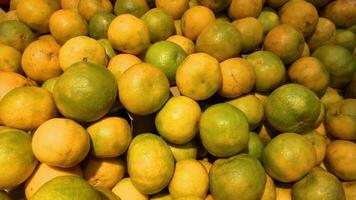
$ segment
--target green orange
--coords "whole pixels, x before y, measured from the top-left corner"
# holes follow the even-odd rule
[[[0,41],[1,43],[12,47],[20,51],[21,53],[34,39],[34,34],[28,26],[27,26],[23,23],[19,21],[13,20],[9,20],[0,23]]]
[[[150,33],[151,41],[154,42],[167,39],[169,36],[173,35],[174,31],[175,30],[173,17],[164,12],[163,10],[158,8],[154,8],[145,13],[141,18],[144,21],[148,28]]]
[[[98,12],[90,19],[88,27],[89,36],[95,39],[102,39],[107,38],[107,32],[110,24],[115,17],[116,16],[111,13],[103,12]]]

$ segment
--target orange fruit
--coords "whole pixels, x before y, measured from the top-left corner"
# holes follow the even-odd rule
[[[148,28],[150,33],[151,41],[155,42],[167,39],[170,36],[174,33],[175,27],[173,17],[164,12],[163,10],[158,8],[154,8],[145,13],[141,18],[144,21]]]
[[[320,47],[327,44],[336,44],[336,28],[333,22],[328,19],[329,18],[320,17],[317,24],[315,31],[315,32],[310,35],[307,41],[309,47],[311,51],[313,51],[319,47]]]
[[[167,40],[168,41],[175,43],[181,47],[185,52],[185,53],[189,55],[195,53],[195,43],[191,40],[188,38],[181,35],[172,35],[174,36],[170,36]]]
[[[342,29],[338,29],[336,32],[336,44],[342,46],[346,48],[352,53],[356,46],[356,38],[355,34],[351,31]]]
[[[68,40],[77,36],[84,36],[88,34],[88,25],[84,18],[76,11],[72,9],[62,9],[57,11],[52,14],[49,20],[49,26],[50,32],[53,36],[59,43],[63,45]]]
[[[59,77],[53,77],[55,78],[51,78],[45,81],[41,86],[43,88],[47,90],[52,93],[53,93],[53,89],[55,85],[55,84]]]
[[[13,10],[9,11],[5,13],[0,13],[0,22],[11,20],[17,20],[17,21],[19,20],[17,14],[16,15],[16,10]]]
[[[114,12],[116,15],[127,14],[131,14],[137,17],[140,17],[146,13],[149,9],[149,7],[146,0],[121,0],[115,2],[114,11]]]
[[[337,27],[343,28],[347,28],[355,24],[356,24],[356,15],[354,15],[356,8],[356,6],[353,0],[343,0],[339,1],[333,1],[328,4],[324,9],[324,13],[323,11],[324,16],[334,22]]]
[[[18,87],[21,87],[29,84],[26,78],[19,74],[12,72],[0,72],[0,100],[9,92],[14,89]]]
[[[327,143],[326,137],[321,135],[319,132],[315,131],[311,131],[303,135],[305,138],[311,142],[316,153],[316,165],[319,165],[324,160],[325,156],[326,149]]]
[[[119,97],[120,101],[127,110],[132,113],[139,115],[145,115],[153,113],[159,110],[164,104],[168,100],[169,94],[169,82],[163,71],[150,64],[145,63],[141,63],[135,65],[131,67],[123,73],[119,81],[118,85],[119,93]]]
[[[22,57],[22,67],[26,75],[33,80],[43,82],[51,78],[58,76],[63,72],[60,66],[58,57],[60,49],[61,48],[59,44],[55,42],[47,40],[36,40],[29,45],[24,51]]]
[[[98,12],[90,19],[88,27],[89,36],[95,39],[106,39],[109,26],[112,21],[115,17],[115,15],[111,13],[102,12]]]
[[[21,56],[22,58],[21,52],[14,48],[14,47],[2,44],[0,44],[0,71],[5,72],[13,72],[20,73],[22,72],[21,65]]]
[[[349,182],[342,182],[342,183],[344,190],[346,198],[347,199],[351,199],[355,197],[356,193],[356,181],[353,181]]]
[[[202,100],[207,99],[214,95],[219,89],[221,85],[222,80],[220,67],[218,61],[213,57],[205,53],[196,53],[188,56],[181,64],[178,68],[176,74],[176,83],[180,92],[184,95],[189,97],[195,100]]]
[[[10,46],[16,49],[21,52],[34,40],[34,34],[28,26],[23,23],[19,21],[13,20],[7,20],[9,21],[0,22],[0,43]]]
[[[189,0],[173,0],[175,1],[169,0],[155,0],[155,4],[157,8],[159,8],[163,10],[168,14],[170,15],[175,19],[180,19],[183,14],[189,7]]]
[[[273,8],[278,8],[280,7],[287,2],[289,1],[287,0],[265,0],[267,5]]]
[[[203,52],[208,54],[216,58],[220,62],[225,60],[236,56],[240,53],[242,46],[242,40],[241,35],[239,31],[232,23],[223,21],[216,21],[205,28],[200,34],[196,42],[196,48],[197,52]]]
[[[273,180],[270,176],[266,175],[266,181],[265,188],[263,194],[261,198],[261,200],[276,200],[276,188]]]
[[[83,17],[88,21],[97,13],[100,12],[104,12],[111,13],[113,10],[113,6],[110,0],[80,0],[77,7],[79,14]]]
[[[265,7],[261,12],[257,19],[259,20],[263,27],[263,31],[265,35],[266,34],[272,29],[276,26],[280,24],[280,20],[278,15],[275,10],[271,9],[273,8]]]
[[[114,49],[127,53],[137,55],[141,53],[147,49],[150,44],[150,37],[149,30],[145,23],[140,19],[130,14],[123,14],[116,17],[111,23],[108,30],[108,39],[112,45]]]
[[[331,1],[329,0],[308,0],[308,2],[312,3],[315,7],[320,8],[324,6]]]
[[[175,161],[177,162],[181,160],[192,159],[197,159],[198,149],[199,148],[197,143],[193,140],[189,142],[184,144],[174,144],[168,143],[169,146],[171,150]]]
[[[102,200],[122,200],[117,196],[109,189],[104,187],[98,186],[96,187],[94,187],[97,192],[99,192],[100,196],[101,196]]]
[[[184,36],[192,40],[192,41],[196,41],[201,32],[208,26],[214,22],[215,20],[215,16],[213,12],[208,8],[203,6],[193,6],[195,7],[190,8],[185,12],[184,13],[181,19],[181,28],[183,36]]]
[[[112,190],[112,192],[122,200],[134,200],[132,199],[139,200],[148,200],[148,195],[143,194],[139,191],[137,189],[132,183],[131,178],[124,178],[116,184]]]
[[[232,20],[248,17],[252,17],[257,18],[262,10],[263,4],[262,0],[232,0],[228,10],[228,14],[230,18],[234,19]]]
[[[241,34],[242,48],[242,52],[247,53],[245,52],[250,52],[258,48],[262,42],[263,40],[263,27],[259,20],[255,18],[251,17],[247,17],[242,19],[236,20],[232,22],[234,26],[238,29]]]
[[[123,73],[132,66],[136,64],[142,63],[141,59],[133,55],[129,54],[119,54],[110,59],[108,66],[108,68],[115,77],[117,81],[118,82]]]
[[[320,99],[322,103],[325,107],[327,109],[332,105],[344,99],[343,96],[340,95],[338,90],[334,89],[335,88],[328,87],[325,93]]]
[[[223,10],[228,7],[231,2],[231,0],[197,0],[197,1],[199,4],[207,7],[216,13],[218,13],[222,11]]]
[[[310,50],[308,45],[305,41],[304,46],[303,52],[301,57],[309,57],[310,55]]]
[[[11,0],[10,2],[10,6],[9,4],[10,8],[8,9],[12,10],[16,10],[17,6],[21,0]]]
[[[78,5],[80,0],[62,0],[60,1],[61,5],[61,8],[64,9],[71,9],[78,10]]]

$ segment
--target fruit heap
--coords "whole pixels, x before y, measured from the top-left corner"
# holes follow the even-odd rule
[[[85,0],[11,0],[9,11],[0,13],[0,199],[59,200],[313,200],[356,200],[356,0]]]

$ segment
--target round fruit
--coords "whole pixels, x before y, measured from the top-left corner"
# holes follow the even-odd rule
[[[137,189],[132,183],[131,179],[129,178],[125,178],[118,182],[112,190],[114,194],[120,198],[122,200],[148,200],[148,195],[146,195],[137,190]]]
[[[7,93],[2,99],[0,103],[0,121],[5,125],[10,127],[15,128],[26,130],[32,130],[37,128],[44,122],[54,117],[57,113],[55,104],[53,99],[51,93],[46,90],[45,89],[31,86],[25,86],[16,88]]]
[[[314,148],[316,155],[316,165],[317,165],[321,164],[325,157],[327,142],[326,138],[320,134],[316,131],[311,131],[303,135],[306,139],[310,141]]]
[[[13,72],[1,72],[0,70],[0,102],[6,94],[12,90],[16,88],[24,86],[28,84],[28,80],[23,76],[17,73]]]
[[[278,56],[271,52],[267,51],[257,51],[247,56],[247,60],[251,63],[254,69],[256,76],[256,80],[255,87],[256,91],[263,92],[268,92],[273,90],[285,82],[286,76],[286,70],[284,65],[282,61]]]
[[[329,84],[330,79],[330,75],[326,68],[322,62],[316,58],[312,57],[302,57],[297,60],[289,67],[288,71],[288,75],[291,81],[302,85],[308,88],[320,96],[324,94]]]
[[[119,16],[119,15],[124,14],[131,14],[137,17],[141,17],[143,15],[148,11],[149,11],[149,7],[146,0],[121,0],[115,2],[114,11],[115,14]]]
[[[335,137],[339,139],[348,140],[356,140],[356,99],[346,99],[331,105],[328,109],[326,114],[325,125],[328,133]]]
[[[170,36],[174,33],[174,21],[172,17],[166,13],[161,9],[157,8],[155,8],[150,10],[141,17],[141,18],[147,26],[149,30],[152,43],[153,42],[155,42],[167,39]]]
[[[202,198],[195,196],[184,196],[186,197],[181,197],[174,199],[177,200],[204,200]]]
[[[194,6],[186,11],[182,17],[181,20],[181,24],[182,34],[193,41],[196,41],[198,37],[204,29],[214,22],[215,20],[215,16],[213,12],[208,8],[203,6]]]
[[[43,163],[41,163],[33,173],[27,180],[26,182],[25,189],[26,198],[29,199],[36,193],[39,188],[40,188],[46,183],[54,178],[61,176],[66,176],[70,175],[82,177],[82,171],[80,167],[81,166],[77,166],[72,168],[66,168],[68,169],[53,167]]]
[[[98,12],[90,19],[88,27],[89,36],[95,39],[103,39],[107,38],[107,34],[110,23],[112,22],[115,17],[116,16],[111,13],[103,12]]]
[[[313,52],[312,56],[318,58],[322,62],[323,62],[327,69],[330,73],[330,86],[334,88],[342,88],[348,84],[352,79],[353,75],[356,71],[356,62],[353,58],[350,52],[345,48],[340,46],[334,45],[325,45],[320,47]]]
[[[340,46],[342,46],[346,48],[351,52],[355,49],[356,45],[356,35],[351,31],[340,29],[339,28],[336,32],[336,44]]]
[[[0,23],[0,43],[10,46],[16,49],[21,52],[34,40],[34,34],[28,26],[27,26],[23,23],[19,21],[13,20],[9,20]]]
[[[333,22],[326,18],[320,17],[318,22],[314,33],[310,35],[310,36],[307,41],[308,41],[308,45],[311,51],[313,51],[319,47],[329,44],[335,44],[336,42],[336,28]]]
[[[216,13],[218,13],[222,11],[230,5],[231,0],[197,0],[197,1],[199,4],[207,7]]]
[[[273,8],[278,8],[280,7],[287,2],[289,1],[287,0],[265,0],[267,5]]]
[[[84,17],[87,21],[91,21],[90,20],[95,14],[99,12],[103,12],[112,13],[113,9],[113,8],[112,4],[110,0],[80,0],[78,4],[78,11],[80,15]]]
[[[93,188],[83,179],[79,177],[75,176],[61,176],[53,179],[45,184],[32,196],[31,200],[55,199],[69,200],[74,198],[78,200],[85,200],[89,199],[94,200],[101,200],[100,194]]]
[[[188,97],[182,96],[176,96],[169,99],[162,109],[159,112],[156,116],[155,121],[156,128],[159,134],[166,140],[171,143],[176,144],[184,144],[192,140],[195,136],[198,130],[198,124],[201,114],[201,110],[199,104],[193,100]],[[184,129],[180,128],[184,126]]]
[[[163,71],[150,64],[145,63],[141,63],[133,66],[128,69],[121,77],[118,84],[120,101],[127,110],[132,113],[139,115],[147,115],[155,112],[159,110],[169,98],[169,82]]]
[[[248,155],[244,154],[239,154],[239,155],[231,157],[227,159],[223,159],[215,161],[211,169],[209,174],[210,186],[210,191],[214,199],[215,200],[237,200],[235,199],[248,200],[259,199],[263,194],[266,181],[266,175],[264,171],[263,166],[255,159]]]
[[[301,56],[302,57],[309,57],[310,55],[310,50],[308,45],[305,41],[304,46],[303,52]]]
[[[263,119],[264,115],[264,108],[262,103],[256,96],[252,95],[246,95],[236,99],[226,102],[234,106],[240,110],[244,113],[248,121],[249,125],[249,129],[252,130],[256,129],[261,123]]]
[[[312,169],[310,173],[300,180],[293,185],[292,192],[292,200],[312,200],[316,199],[331,200],[337,200],[335,199],[345,200],[345,194],[341,182],[335,176],[321,168],[317,167]],[[329,188],[326,191],[325,188]]]
[[[316,7],[319,8],[323,7],[332,0],[306,0],[311,3]]]
[[[32,29],[36,32],[40,34],[47,33],[49,32],[49,20],[51,16],[56,10],[60,9],[60,5],[59,1],[55,0],[28,0],[24,1],[20,1],[16,8],[16,13],[20,20],[26,24]]]
[[[98,158],[112,157],[116,157],[122,155],[127,149],[132,139],[132,134],[131,129],[129,123],[125,119],[117,117],[108,117],[97,122],[88,127],[87,130],[90,136],[92,145],[92,155]]]
[[[247,119],[244,114],[240,110],[229,104],[225,103],[216,104],[208,108],[202,115],[200,121],[199,127],[200,133],[200,137],[203,145],[209,153],[217,157],[226,157],[234,155],[240,152],[247,147],[248,144],[249,132]]]
[[[222,83],[220,88],[218,92],[221,96],[228,98],[235,98],[251,91],[255,84],[256,77],[255,72],[252,65],[246,60],[242,58],[231,58],[220,63],[220,67],[222,75]]]
[[[208,54],[204,53],[196,53],[188,56],[181,64],[178,68],[176,74],[176,83],[179,90],[184,96],[187,96],[195,100],[202,100],[207,99],[214,95],[219,89],[221,85],[222,79],[220,67],[218,61],[213,57]]]
[[[261,163],[262,159],[262,154],[264,147],[264,145],[262,141],[259,137],[257,133],[253,132],[249,132],[249,139],[247,148],[243,151],[252,157],[260,161]]]
[[[352,0],[336,0],[338,1],[333,1],[331,2],[325,7],[324,12],[324,16],[334,22],[337,27],[346,28],[347,28],[355,24],[356,24],[356,15],[354,14],[356,10],[356,5],[354,1]]]
[[[237,56],[240,53],[242,45],[242,40],[241,35],[238,29],[234,25],[229,22],[221,21],[217,21],[206,27],[200,34],[197,40],[196,45],[197,52],[202,52],[207,53],[212,56],[216,58],[219,62],[223,61],[229,58]]]
[[[320,99],[322,103],[325,107],[327,109],[332,105],[344,99],[339,93],[338,90],[334,89],[335,88],[328,87],[326,90],[325,94]]]
[[[43,82],[51,78],[58,76],[63,72],[60,66],[58,57],[61,46],[55,42],[48,40],[36,40],[29,45],[23,52],[21,65],[26,75],[33,80]]]
[[[255,18],[251,17],[247,17],[247,18],[240,19],[233,22],[233,25],[238,29],[241,34],[242,48],[242,52],[246,53],[254,50],[258,48],[262,42],[263,40],[263,27],[260,21]]]
[[[22,130],[10,129],[4,129],[0,131],[0,186],[0,190],[14,188],[22,183],[31,175],[37,164],[37,160],[33,154],[31,146],[31,136]]]
[[[100,195],[102,199],[103,200],[122,200],[117,196],[109,189],[104,187],[98,186],[93,188],[95,188],[95,189]]]
[[[43,83],[41,87],[52,93],[53,93],[53,89],[56,83],[59,78],[60,77],[53,77],[55,78],[51,78],[47,80]]]
[[[115,77],[117,82],[118,82],[121,76],[127,69],[136,64],[142,63],[141,59],[133,55],[129,54],[119,54],[110,59],[110,61],[108,65],[108,68]]]
[[[305,175],[312,169],[315,164],[315,158],[316,160],[315,152],[311,143],[307,139],[300,135],[295,133],[284,133],[277,136],[271,140],[264,149],[263,154],[263,162],[266,172],[275,179],[279,181],[287,183],[295,181],[301,179]]]
[[[183,14],[189,7],[189,0],[173,0],[175,1],[167,0],[155,0],[155,4],[157,8],[159,8],[163,10],[168,14],[170,15],[175,19],[180,19]]]
[[[198,151],[198,146],[195,141],[190,141],[190,142],[183,144],[168,144],[171,150],[175,160],[177,162],[181,160],[190,159],[197,159]]]
[[[137,55],[141,53],[147,49],[150,44],[150,35],[149,30],[144,21],[130,14],[123,14],[116,17],[110,24],[108,31],[108,39],[112,45],[114,49],[121,51],[125,53],[133,54]]]
[[[304,37],[308,37],[310,35],[315,31],[318,21],[319,18],[317,9],[310,3],[306,1],[295,0],[291,0],[289,1],[283,5],[279,11],[280,18],[282,24],[287,24],[299,29],[303,33]]]
[[[273,180],[270,176],[266,175],[266,182],[264,191],[262,196],[260,200],[276,200],[276,188]]]
[[[239,19],[247,17],[252,17],[257,18],[261,11],[263,6],[263,4],[262,0],[232,0],[228,10],[228,13],[229,17],[235,20],[235,19]]]
[[[278,14],[272,8],[266,7],[261,11],[261,12],[257,19],[259,20],[263,27],[263,31],[265,35],[266,34],[276,26],[280,24],[280,20]]]
[[[77,36],[67,41],[61,48],[59,54],[59,59],[60,65],[63,71],[67,70],[70,66],[77,63],[81,61],[88,62],[99,65],[106,66],[107,60],[105,50],[97,40],[84,36]]]
[[[182,48],[178,45],[172,42],[168,41],[159,41],[150,46],[147,51],[145,57],[145,62],[146,62],[153,65],[158,68],[159,68],[164,72],[168,79],[171,85],[175,84],[176,73],[177,69],[179,66],[187,56],[187,55]]]
[[[170,36],[167,40],[168,41],[175,43],[181,47],[185,52],[185,53],[189,55],[195,53],[195,43],[191,40],[186,37],[179,35],[172,35],[174,36]]]
[[[95,64],[84,62],[78,62],[66,70],[60,77],[54,87],[53,94],[57,107],[64,116],[81,122],[88,122],[95,121],[101,118],[110,110],[116,99],[117,93],[117,84],[115,78],[110,72],[110,71],[103,67]]]
[[[150,200],[173,200],[173,197],[172,199],[171,195],[163,193],[159,193],[155,195],[154,194],[151,198],[150,196]]]
[[[353,182],[342,182],[343,188],[345,193],[346,199],[351,199],[355,197],[356,193],[356,181],[351,181]]]
[[[127,160],[128,172],[132,181],[133,185],[140,191],[145,194],[152,194],[156,193],[160,191],[168,185],[173,175],[174,171],[174,159],[171,151],[169,147],[163,139],[156,135],[149,133],[144,133],[146,134],[141,134],[135,137],[131,143],[127,155]]]
[[[85,165],[83,169],[84,174],[84,178],[88,181],[89,184],[95,187],[100,186],[100,187],[104,187],[110,189],[114,187],[116,183],[120,181],[124,176],[125,174],[126,166],[124,161],[118,158],[108,158],[102,159],[90,158]]]
[[[78,11],[78,5],[80,0],[62,0],[60,1],[61,5],[61,8],[66,9],[72,9]]]
[[[21,68],[21,52],[14,48],[14,47],[3,44],[0,44],[0,71],[5,72],[12,72],[21,73],[22,69]]]
[[[49,26],[50,32],[57,41],[61,44],[63,44],[70,39],[79,36],[84,36],[88,34],[88,26],[86,21],[77,11],[70,9],[62,9],[57,11],[52,14],[49,20]]]
[[[281,132],[296,132],[298,133],[307,131],[313,129],[314,125],[318,119],[321,109],[320,101],[316,95],[312,91],[305,87],[298,84],[287,84],[278,88],[272,92],[269,96],[267,100],[266,107],[266,117],[268,121],[272,127]]]
[[[275,27],[268,33],[264,40],[264,49],[272,52],[279,56],[285,64],[289,64],[293,62],[298,59],[302,55],[304,47],[304,38],[302,33],[297,29],[291,26],[286,24],[282,24]]]
[[[70,168],[75,166],[81,162],[85,158],[89,151],[90,147],[90,141],[89,136],[85,129],[74,121],[69,119],[61,118],[54,118],[43,123],[35,132],[33,136],[32,143],[32,148],[35,155],[41,162],[49,165],[59,167],[66,168]]]

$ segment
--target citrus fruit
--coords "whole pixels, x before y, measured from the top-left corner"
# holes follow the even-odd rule
[[[140,63],[131,67],[123,73],[120,79],[118,84],[120,101],[127,110],[132,113],[139,115],[145,115],[153,113],[159,110],[169,98],[169,82],[163,71],[150,64],[144,63]]]
[[[149,9],[149,7],[146,0],[119,0],[121,1],[116,1],[114,7],[114,12],[116,15],[127,14],[131,14],[137,17],[140,17],[146,13]]]
[[[212,166],[212,163],[207,160],[209,159],[204,158],[206,159],[200,160],[198,161],[203,165],[209,175],[210,170]],[[209,196],[208,194],[207,196]]]
[[[325,107],[327,109],[332,105],[344,99],[339,93],[338,90],[334,89],[335,88],[328,87],[325,93],[320,99],[322,103]]]
[[[261,198],[261,200],[276,200],[276,188],[273,180],[270,176],[266,175],[266,181],[265,188],[263,194]]]
[[[280,7],[287,2],[289,1],[287,0],[265,0],[267,5],[273,8],[278,8]]]
[[[192,159],[187,159],[176,162],[174,174],[168,188],[171,196],[175,199],[181,197],[190,196],[194,196],[202,198],[206,196],[208,189],[209,181],[209,177],[207,172],[204,167],[199,161]]]
[[[355,49],[356,45],[356,38],[355,34],[351,31],[341,29],[337,29],[339,30],[336,30],[336,44],[340,46],[342,46],[346,48],[351,52]]]
[[[169,0],[155,0],[155,4],[157,8],[159,8],[163,10],[168,14],[170,15],[175,19],[180,19],[183,14],[189,7],[189,0],[173,0],[175,1]]]
[[[195,6],[193,7],[188,9],[184,14],[181,19],[181,28],[183,36],[184,36],[192,40],[192,41],[196,41],[201,32],[208,26],[214,22],[215,20],[215,16],[213,12],[208,8],[203,6]]]
[[[55,104],[53,99],[51,93],[46,90],[45,89],[31,86],[25,86],[16,88],[7,93],[2,99],[0,103],[0,121],[5,125],[10,127],[15,128],[26,130],[32,130],[37,128],[44,122],[54,117],[57,113]]]
[[[27,79],[23,76],[17,73],[13,72],[0,72],[0,102],[4,96],[9,92],[14,89],[18,87],[21,87],[27,85],[28,83]]]
[[[103,12],[112,13],[113,9],[113,6],[110,0],[80,0],[77,7],[79,14],[83,16],[87,21],[91,21],[90,20],[95,14],[99,12]]]
[[[148,196],[144,194],[137,190],[135,186],[132,183],[131,178],[124,178],[116,184],[112,190],[114,194],[120,198],[122,200],[134,200],[132,199],[139,200],[148,200]]]
[[[247,17],[242,19],[236,20],[232,22],[234,26],[238,29],[241,34],[242,48],[242,52],[246,53],[254,50],[258,48],[262,42],[263,40],[263,27],[259,20],[255,18],[251,17]]]
[[[0,190],[14,188],[22,183],[31,175],[37,164],[37,160],[33,154],[31,147],[31,136],[25,132],[20,130],[12,129],[8,128],[0,131],[0,173],[2,174],[0,177]]]
[[[60,1],[61,5],[61,8],[64,9],[73,9],[77,11],[78,11],[78,7],[79,3],[80,0],[62,0]]]
[[[65,168],[52,167],[46,164],[42,163],[41,163],[27,180],[25,186],[25,190],[26,198],[29,199],[36,193],[39,188],[40,188],[46,183],[54,178],[61,176],[66,176],[70,175],[82,177],[82,170],[79,165],[72,168],[63,169]]]
[[[20,1],[21,0],[11,0],[10,3],[9,8],[10,6],[9,10],[16,10],[16,8],[18,4]]]
[[[266,7],[264,7],[257,19],[259,20],[263,28],[264,35],[265,34],[266,34],[276,26],[280,24],[280,20],[278,14],[272,8]]]
[[[242,58],[230,58],[220,63],[220,67],[222,76],[222,83],[220,88],[218,92],[221,96],[228,98],[235,98],[251,91],[255,84],[256,77],[255,72],[252,65],[246,60]]]
[[[312,57],[302,57],[297,60],[289,67],[288,72],[288,76],[292,82],[294,82],[302,85],[308,88],[320,96],[324,94],[329,84],[330,79],[330,75],[326,68],[322,62],[316,58]]]
[[[324,160],[326,151],[327,141],[325,137],[321,135],[316,131],[310,131],[303,135],[306,139],[310,141],[314,148],[316,155],[316,165],[318,165]]]
[[[86,21],[77,11],[70,9],[62,9],[57,11],[52,14],[49,20],[49,28],[50,32],[57,41],[61,44],[63,44],[70,39],[79,36],[84,36],[88,34],[88,25]]]
[[[156,67],[161,69],[164,72],[168,79],[171,85],[175,84],[176,73],[177,69],[179,66],[187,56],[187,55],[183,49],[178,45],[172,42],[168,41],[159,41],[150,46],[147,51],[145,57],[145,62],[149,63]]]
[[[230,5],[228,9],[228,13],[229,17],[235,20],[236,19],[241,19],[247,17],[253,17],[257,18],[261,11],[263,6],[263,4],[262,0],[232,0]]]
[[[343,28],[347,28],[355,24],[356,24],[356,15],[354,14],[356,9],[356,5],[353,0],[341,0],[337,1],[333,1],[328,4],[324,9],[324,16],[334,22],[337,27]]]
[[[351,54],[346,48],[336,45],[325,45],[320,47],[313,52],[312,56],[318,58],[322,62],[323,62],[327,69],[330,73],[330,86],[336,88],[341,88],[347,85],[352,79],[353,75],[356,71],[356,62],[353,58]]]
[[[34,34],[28,26],[27,26],[23,23],[19,21],[13,20],[7,20],[9,21],[0,22],[0,42],[1,44],[10,46],[16,49],[21,52],[34,40]]]
[[[302,55],[304,47],[304,38],[302,32],[297,29],[291,26],[286,24],[282,24],[275,27],[267,34],[264,40],[264,48],[266,51],[270,51],[274,53],[282,59],[285,64],[289,64],[293,62],[298,59]]]
[[[185,197],[181,197],[174,199],[177,200],[204,200],[202,198],[195,196],[183,196]]]
[[[291,191],[291,187],[293,187],[289,185],[283,186],[285,185],[280,185],[276,187],[276,199],[279,200],[292,200]]]
[[[11,20],[19,20],[17,14],[16,15],[16,10],[12,10],[7,12],[1,13],[0,14],[0,22]]]
[[[215,200],[234,200],[238,199],[245,200],[259,199],[263,194],[266,181],[266,175],[264,171],[263,166],[255,159],[248,155],[244,154],[239,154],[239,155],[231,157],[227,159],[221,159],[214,162],[209,174],[210,185],[210,191],[214,199]]]
[[[282,6],[280,10],[279,9],[280,20],[282,24],[287,24],[299,29],[303,33],[304,37],[308,37],[310,35],[315,31],[318,21],[319,18],[317,9],[310,3],[306,1],[294,0],[290,0]]]
[[[304,132],[312,129],[320,114],[321,106],[318,98],[312,91],[305,87],[301,85],[297,84],[287,84],[278,88],[271,93],[268,98],[265,109],[267,119],[271,126],[281,132]]]
[[[95,189],[100,195],[102,199],[103,200],[122,200],[117,196],[109,189],[104,187],[98,186],[97,186],[93,188],[95,188]]]
[[[315,6],[315,7],[320,8],[326,5],[326,4],[330,2],[330,0],[306,0],[311,3]]]
[[[110,71],[103,67],[92,63],[82,62],[78,62],[66,70],[57,81],[53,90],[53,95],[58,109],[64,116],[81,122],[89,122],[98,120],[106,114],[110,110],[116,99],[117,93],[117,84],[115,78],[110,72]]]
[[[76,63],[81,61],[88,62],[99,65],[106,66],[107,62],[106,54],[105,50],[97,40],[85,36],[78,36],[68,40],[61,48],[59,54],[59,58],[60,66],[63,71],[67,70],[70,66]]]
[[[172,199],[171,195],[163,193],[158,193],[160,194],[153,195],[152,198],[151,196],[149,200],[173,200],[173,197]]]
[[[90,140],[88,134],[83,127],[74,121],[69,119],[61,118],[54,118],[43,123],[35,132],[33,136],[32,143],[32,148],[35,155],[37,159],[46,164],[53,166],[65,168],[70,168],[75,166],[85,158],[89,151],[90,145]],[[59,126],[62,129],[58,129]]]
[[[26,75],[33,80],[43,82],[51,78],[58,76],[63,72],[60,66],[58,57],[61,46],[55,42],[48,40],[37,40],[33,42],[28,46],[27,46],[23,53],[21,63],[22,68]]]
[[[218,13],[222,11],[226,8],[228,7],[231,2],[231,0],[197,0],[199,4],[207,7],[216,13]]]
[[[168,41],[175,43],[181,47],[185,52],[185,53],[189,55],[195,53],[195,43],[191,40],[186,37],[179,35],[172,35],[174,36],[170,36],[167,40]]]
[[[109,26],[112,21],[115,17],[116,16],[111,13],[103,12],[98,12],[90,19],[88,27],[89,36],[95,39],[102,39],[107,38],[107,34]]]
[[[268,143],[264,149],[263,154],[263,164],[267,173],[276,180],[287,183],[296,181],[300,179],[305,175],[312,169],[315,164],[315,158],[316,160],[315,152],[311,143],[307,139],[300,135],[295,133],[284,133],[279,135],[272,139],[270,143]]]
[[[53,93],[53,89],[55,85],[55,84],[59,77],[54,77],[52,78],[51,78],[47,80],[43,83],[41,87],[52,93]]]
[[[168,143],[169,146],[171,150],[175,160],[177,162],[181,160],[190,159],[197,159],[198,150],[198,146],[195,141],[190,141],[190,142],[183,144],[172,144]]]
[[[346,199],[350,199],[352,200],[352,198],[354,198],[356,194],[356,181],[352,181],[350,182],[342,182],[343,188],[345,193]]]
[[[200,105],[194,100],[184,96],[176,96],[169,99],[162,109],[160,110],[156,116],[155,121],[156,128],[159,134],[166,140],[171,143],[176,144],[184,144],[190,141],[194,138],[197,133],[198,129],[198,125],[201,113]],[[180,128],[184,126],[184,129]]]
[[[78,200],[85,200],[89,199],[94,200],[101,200],[100,194],[83,179],[77,176],[60,176],[53,179],[45,184],[32,196],[31,200],[55,199],[69,200],[74,198]]]
[[[125,162],[122,160],[118,158],[103,158],[105,159],[90,158],[85,165],[83,169],[83,173],[84,177],[88,182],[91,185],[95,187],[99,186],[104,187],[110,189],[114,187],[116,183],[118,183],[124,176],[126,168]]]
[[[114,157],[122,155],[127,149],[132,139],[132,134],[131,129],[129,123],[125,119],[118,117],[109,117],[101,120],[89,126],[87,130],[90,136],[92,145],[92,155],[99,158]]]
[[[172,17],[166,13],[161,9],[157,8],[154,8],[145,13],[141,18],[147,26],[149,30],[152,43],[153,42],[155,42],[167,39],[170,36],[174,33],[174,21]]]
[[[325,124],[327,132],[333,136],[339,139],[348,140],[356,140],[356,99],[347,99],[340,101],[330,106],[327,111],[326,114]]]
[[[156,135],[149,133],[145,133],[139,135],[134,138],[129,147],[127,155],[127,160],[128,172],[132,181],[133,185],[140,191],[145,194],[153,194],[159,192],[168,185],[173,175],[174,171],[174,159],[171,151],[169,147],[163,139]]]
[[[14,72],[19,73],[22,71],[21,66],[21,52],[20,52],[16,49],[14,47],[2,44],[0,44],[0,71],[5,72]]]
[[[262,154],[264,146],[264,145],[262,141],[259,137],[257,133],[253,132],[249,132],[249,139],[248,144],[244,152],[245,153],[258,160],[261,162],[262,160]]]
[[[317,199],[330,200],[341,199],[339,200],[345,199],[345,194],[341,182],[332,174],[318,167],[316,167],[309,172],[306,176],[294,184],[292,190],[292,200],[312,200]],[[329,188],[326,191],[325,188]]]
[[[318,22],[314,33],[310,35],[308,39],[307,38],[308,45],[311,51],[313,51],[319,47],[320,47],[327,44],[335,44],[336,42],[336,28],[333,22],[326,18],[322,17],[320,17]]]
[[[304,46],[303,52],[301,56],[302,57],[309,57],[310,55],[310,50],[308,45],[305,41]]]
[[[244,113],[248,121],[250,131],[251,130],[253,130],[257,128],[261,123],[263,119],[264,115],[264,110],[262,102],[255,96],[250,94],[251,95],[246,95],[233,100],[228,101],[226,102],[234,106]]]
[[[232,23],[223,21],[217,21],[206,27],[200,34],[197,40],[196,44],[196,48],[197,52],[203,52],[208,54],[216,58],[220,62],[232,57],[236,56],[240,53],[242,44],[242,40],[241,35],[239,31]]]
[[[196,53],[188,56],[181,64],[178,68],[176,74],[176,83],[180,92],[184,95],[189,97],[195,100],[202,100],[207,99],[212,96],[218,91],[221,85],[222,80],[220,67],[218,61],[213,57],[205,53]]]
[[[267,51],[257,51],[249,55],[245,58],[251,63],[254,69],[256,77],[255,90],[261,92],[267,92],[271,91],[279,86],[285,82],[286,76],[286,70],[284,65],[281,59],[275,54],[271,52]]]
[[[56,0],[27,0],[25,1],[20,1],[16,8],[16,13],[19,19],[26,24],[32,29],[36,32],[40,34],[47,33],[49,32],[49,20],[51,16],[56,10],[60,9],[60,2]]]
[[[147,26],[144,21],[130,14],[123,14],[116,17],[110,24],[108,30],[108,39],[112,45],[114,49],[121,51],[125,53],[133,54],[137,55],[141,53],[147,49],[150,44],[150,35],[149,30]]]
[[[201,141],[206,150],[211,154],[217,157],[226,157],[234,155],[242,151],[248,144],[249,132],[247,119],[243,113],[243,112],[231,105],[226,103],[219,103],[221,104],[216,104],[210,107],[204,111],[201,117],[199,125],[200,135]]]
[[[141,63],[142,63],[141,59],[133,55],[129,54],[119,54],[110,59],[110,60],[108,64],[108,68],[115,77],[117,81],[118,82],[121,76],[127,69],[136,64]]]

